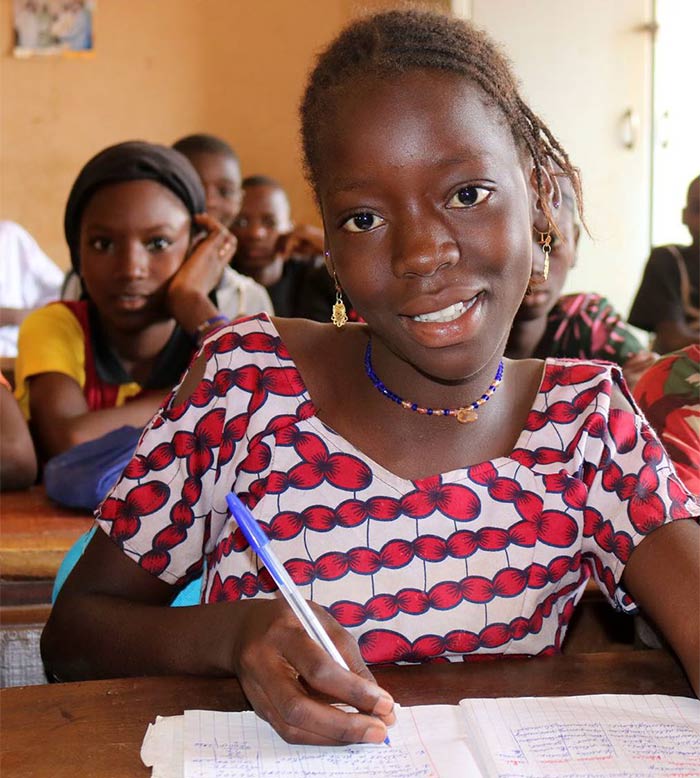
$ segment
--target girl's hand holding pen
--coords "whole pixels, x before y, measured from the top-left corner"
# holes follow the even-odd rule
[[[393,698],[378,686],[362,659],[356,642],[322,607],[309,603],[344,658],[351,671],[345,670],[319,645],[310,638],[286,602],[278,599],[238,602],[236,607],[241,609],[233,660],[235,672],[248,699],[257,713],[271,724],[287,742],[323,745],[344,745],[350,743],[382,743],[387,736],[387,727],[394,723]],[[310,696],[309,689],[356,708],[357,713],[340,710],[326,701]]]

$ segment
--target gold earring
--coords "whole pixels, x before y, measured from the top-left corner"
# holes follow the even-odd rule
[[[341,287],[334,270],[333,272],[333,276],[335,287],[336,299],[332,309],[331,322],[338,328],[342,328],[347,323],[348,319],[346,308],[343,300]]]
[[[550,267],[550,260],[552,237],[551,228],[548,228],[546,232],[537,231],[539,235],[537,243],[541,248],[544,258],[543,268],[541,276],[541,282],[547,281]]]

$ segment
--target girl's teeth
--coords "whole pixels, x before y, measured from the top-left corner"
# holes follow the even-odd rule
[[[464,303],[460,301],[439,311],[429,313],[412,317],[414,321],[421,322],[450,322],[460,317],[468,307]]]

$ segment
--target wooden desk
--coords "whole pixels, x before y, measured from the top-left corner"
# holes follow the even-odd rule
[[[28,490],[0,493],[0,574],[3,579],[31,579],[54,578],[66,552],[81,535],[92,526],[92,515],[86,511],[64,508],[49,500],[42,486],[34,486]]]
[[[63,508],[49,500],[42,486],[36,486],[24,491],[0,493],[0,649],[3,659],[0,669],[0,685],[21,685],[46,682],[39,654],[39,640],[42,629],[48,617],[54,578],[66,553],[74,543],[92,524],[91,513]]]
[[[179,715],[186,709],[242,710],[248,707],[237,680],[171,677],[109,680],[0,690],[2,736],[0,740],[0,774],[5,775],[68,777],[85,774],[115,778],[150,775],[138,756],[147,724],[158,715]],[[692,697],[692,692],[679,666],[670,655],[655,650],[626,653],[598,653],[525,660],[503,660],[376,669],[377,680],[402,704],[456,703],[463,697],[523,696],[528,695],[552,696],[604,693],[664,693]]]

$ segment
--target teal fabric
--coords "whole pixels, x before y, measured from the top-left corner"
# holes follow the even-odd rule
[[[54,603],[67,577],[85,550],[89,542],[97,529],[97,525],[93,527],[81,536],[68,551],[61,564],[56,576],[52,593],[52,603]],[[202,582],[201,577],[191,582],[181,590],[171,604],[171,607],[180,607],[200,604],[200,593]]]

